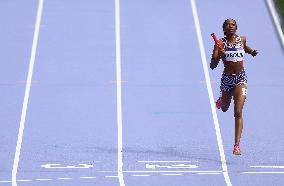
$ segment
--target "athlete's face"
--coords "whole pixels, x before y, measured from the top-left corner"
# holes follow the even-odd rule
[[[230,19],[226,21],[224,27],[224,31],[226,34],[227,35],[232,35],[236,33],[237,27],[237,26],[234,20]]]

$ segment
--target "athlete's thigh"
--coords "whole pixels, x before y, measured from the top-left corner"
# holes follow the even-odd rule
[[[233,90],[233,96],[234,102],[235,108],[234,106],[235,112],[241,112],[243,108],[246,98],[247,92],[247,86],[245,85],[236,85]]]
[[[224,111],[228,110],[229,107],[231,102],[232,96],[232,92],[230,91],[222,91],[221,104],[222,102],[222,110]]]

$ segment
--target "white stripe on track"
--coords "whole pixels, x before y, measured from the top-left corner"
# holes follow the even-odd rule
[[[123,174],[123,152],[122,133],[122,123],[123,125],[122,118],[122,91],[121,82],[122,84],[121,77],[121,56],[120,27],[120,0],[115,0],[115,29],[116,49],[116,81],[117,87],[117,117],[118,137],[118,174],[119,182],[120,186],[125,186]]]
[[[43,3],[44,0],[39,0],[38,5],[36,20],[34,34],[31,52],[29,67],[27,79],[26,84],[25,92],[22,109],[21,116],[20,124],[18,132],[18,137],[16,147],[12,172],[12,186],[17,186],[17,179],[16,181],[18,167],[20,156],[22,143],[25,125],[26,115],[28,106],[30,91],[32,82],[32,78],[34,66],[36,55],[37,46],[38,42],[39,34],[41,19],[42,15]]]
[[[197,161],[148,161],[142,160],[144,161],[137,161],[140,163],[186,163],[199,162]]]
[[[183,170],[160,170],[162,171],[158,170],[153,170],[147,171],[149,170],[145,170],[139,171],[141,170],[138,170],[134,171],[124,171],[122,172],[129,173],[222,173],[222,171],[217,171],[219,170],[214,171],[214,170],[212,171],[210,171],[206,170],[208,171],[196,170],[191,171]]]
[[[130,175],[133,177],[150,177],[152,175]]]
[[[212,88],[210,82],[211,82],[208,69],[204,46],[202,37],[200,25],[199,21],[197,8],[196,5],[195,0],[191,0],[191,4],[194,20],[199,46],[204,73],[205,76],[208,93],[209,98],[210,102],[211,108],[214,124],[217,140],[222,167],[223,173],[224,178],[227,185],[227,186],[231,186],[232,185],[229,177],[227,165],[223,146],[219,123],[215,106],[214,98]]]
[[[183,174],[161,174],[161,176],[183,176]]]
[[[278,169],[284,169],[284,166],[274,166],[269,165],[265,166],[249,166],[252,168],[265,168]]]
[[[282,48],[284,48],[284,35],[282,31],[281,26],[280,20],[278,16],[277,12],[275,8],[274,3],[272,0],[266,0],[268,7],[274,22],[276,29],[277,32],[279,36],[280,40],[280,41],[282,44]]]
[[[243,174],[284,174],[284,172],[265,172],[261,171],[263,172],[240,172]]]

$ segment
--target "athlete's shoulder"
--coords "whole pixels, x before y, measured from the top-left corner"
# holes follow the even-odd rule
[[[246,36],[240,36],[240,37],[242,41],[246,41]]]
[[[246,36],[240,36],[241,40],[244,46],[245,44],[246,46]]]
[[[219,39],[220,41],[225,42],[227,40],[225,39],[227,38],[223,37]]]

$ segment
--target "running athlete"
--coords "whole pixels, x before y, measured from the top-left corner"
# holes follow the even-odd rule
[[[241,155],[240,144],[240,140],[243,127],[243,119],[242,112],[247,93],[247,77],[244,68],[244,64],[243,60],[245,52],[255,57],[258,53],[258,51],[251,48],[246,44],[246,36],[239,36],[236,34],[237,28],[237,22],[233,19],[226,19],[223,24],[223,29],[225,37],[218,40],[221,45],[220,49],[215,43],[212,55],[210,66],[212,70],[216,68],[221,58],[224,65],[224,69],[221,80],[220,92],[221,94],[219,98],[216,102],[216,107],[226,113],[230,105],[232,97],[234,101],[235,132],[235,142],[233,150],[233,154],[237,155]]]

